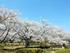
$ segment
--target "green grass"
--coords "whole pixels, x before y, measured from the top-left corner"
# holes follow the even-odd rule
[[[2,53],[7,52],[11,52],[7,50],[6,52],[6,50],[1,52],[1,49],[12,49],[17,50],[15,52],[13,51],[10,53],[14,52],[13,53],[17,52],[15,53],[24,53],[22,52],[27,53],[29,53],[27,52],[32,53],[38,53],[36,52],[41,53],[54,53],[52,52],[59,53],[70,53],[70,44],[66,45],[68,48],[66,49],[62,49],[61,47],[57,47],[45,48],[24,48],[24,47],[23,43],[17,44],[19,43],[8,43],[4,44],[0,44],[0,53],[4,52]],[[50,44],[46,43],[45,44],[43,43],[42,42],[41,46],[43,46],[43,47],[47,45],[48,46],[50,46]],[[37,44],[32,44],[31,47],[35,47],[40,46]],[[21,49],[16,49],[19,48]]]
[[[70,49],[58,49],[60,50],[56,50],[55,53],[70,53]]]
[[[0,49],[3,49],[4,48],[4,44],[0,44]]]
[[[43,50],[39,48],[22,48],[24,49],[17,50],[16,53],[43,53]]]

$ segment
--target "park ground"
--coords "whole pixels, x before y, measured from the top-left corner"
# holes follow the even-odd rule
[[[18,43],[15,43],[13,46],[13,43],[9,43],[7,44],[0,44],[0,53],[70,53],[70,48],[60,48],[56,47],[50,48],[43,48],[31,47],[25,48],[22,43],[18,45]]]

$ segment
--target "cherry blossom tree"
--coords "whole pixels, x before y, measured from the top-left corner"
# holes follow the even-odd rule
[[[10,10],[6,8],[0,8],[0,43],[4,43],[10,41],[16,42],[19,41],[23,41],[25,43],[25,47],[28,47],[32,41],[39,42],[43,42],[48,41],[49,43],[53,43],[61,45],[63,44],[67,44],[70,43],[70,37],[69,39],[70,34],[65,32],[62,28],[57,27],[50,24],[44,19],[41,19],[42,23],[34,22],[36,21],[27,20],[23,20],[23,21],[18,19],[19,13],[14,10]]]
[[[12,29],[16,28],[12,26],[15,26],[16,22],[17,24],[17,19],[16,19],[18,15],[18,13],[16,11],[7,9],[8,8],[0,8],[0,31],[2,31],[2,34],[0,36],[1,42],[0,40],[1,43],[6,42],[6,41],[9,37],[9,33]]]

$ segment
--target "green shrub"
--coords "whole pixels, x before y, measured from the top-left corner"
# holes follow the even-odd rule
[[[59,49],[61,50],[56,50],[55,53],[70,53],[70,49]]]
[[[4,46],[4,44],[0,44],[0,48],[3,48]]]
[[[39,50],[41,49],[37,50],[36,49],[35,53],[43,53],[43,50]]]
[[[45,48],[49,48],[51,46],[49,42],[45,41],[43,42],[32,42],[30,43],[30,47],[36,47]]]
[[[15,51],[17,52],[15,53],[43,53],[43,50],[39,48],[24,48],[20,50]]]
[[[66,47],[69,48],[70,48],[70,44],[66,44]]]
[[[46,42],[41,42],[40,44],[40,48],[50,48],[50,44]]]

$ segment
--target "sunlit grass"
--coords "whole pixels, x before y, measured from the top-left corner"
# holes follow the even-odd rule
[[[70,53],[70,49],[59,49],[61,50],[56,50],[55,53]]]

